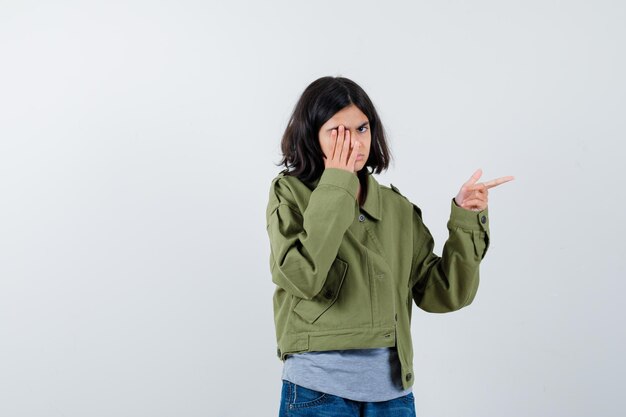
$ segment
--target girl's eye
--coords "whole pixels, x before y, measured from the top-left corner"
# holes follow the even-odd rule
[[[357,129],[359,133],[363,133],[367,131],[368,127],[366,126],[362,126]]]

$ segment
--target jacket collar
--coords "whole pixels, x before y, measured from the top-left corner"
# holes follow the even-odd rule
[[[368,213],[372,217],[377,220],[381,220],[381,214],[380,187],[374,176],[368,173],[367,176],[367,194],[366,199],[362,207],[362,209]]]
[[[361,209],[365,211],[369,215],[373,218],[377,220],[381,220],[381,215],[380,188],[379,184],[371,173],[366,173],[367,189],[367,194],[366,199]],[[316,188],[319,182],[319,178],[311,183],[314,189]]]

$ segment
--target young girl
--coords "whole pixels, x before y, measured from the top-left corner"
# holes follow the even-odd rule
[[[479,264],[489,247],[488,189],[512,179],[507,177],[479,184],[481,170],[476,171],[451,201],[451,214],[448,224],[449,236],[440,258],[433,253],[433,238],[422,221],[421,211],[394,187],[381,186],[372,175],[388,168],[390,156],[381,121],[368,95],[354,81],[339,77],[322,77],[308,86],[298,101],[282,139],[283,171],[272,181],[267,210],[267,229],[271,245],[270,268],[276,288],[273,299],[278,357],[284,361],[280,416],[416,416],[412,388],[414,377],[412,340],[410,330],[412,303],[429,312],[452,312],[470,304],[476,295],[479,279]]]

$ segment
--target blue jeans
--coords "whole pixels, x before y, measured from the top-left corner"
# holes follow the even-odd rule
[[[279,417],[416,417],[415,410],[414,397],[412,393],[389,401],[371,402],[354,401],[337,396],[305,388],[283,379]]]

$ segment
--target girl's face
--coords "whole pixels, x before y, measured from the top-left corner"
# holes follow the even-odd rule
[[[353,103],[335,114],[320,128],[319,135],[319,140],[320,146],[324,154],[327,158],[332,154],[331,133],[333,129],[338,130],[339,126],[343,126],[345,130],[350,132],[351,150],[355,142],[359,142],[360,146],[355,165],[355,172],[360,171],[364,166],[369,156],[371,141],[371,135],[369,121],[365,114],[357,107]]]

